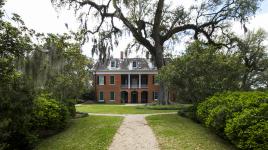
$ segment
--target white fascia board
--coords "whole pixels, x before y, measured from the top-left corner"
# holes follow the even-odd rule
[[[134,70],[130,71],[117,71],[113,70],[115,71],[108,70],[110,71],[106,70],[108,71],[97,71],[93,73],[96,74],[158,74],[158,71],[154,70],[156,71],[150,71],[152,70],[148,71],[150,70],[146,71],[144,70],[142,71],[137,71],[139,70],[135,71]]]

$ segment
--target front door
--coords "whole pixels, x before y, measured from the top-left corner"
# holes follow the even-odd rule
[[[137,103],[138,101],[138,92],[134,91],[132,91],[131,94],[131,103]]]

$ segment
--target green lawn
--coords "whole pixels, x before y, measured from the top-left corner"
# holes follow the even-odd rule
[[[235,149],[234,147],[211,132],[207,129],[189,119],[181,117],[175,114],[173,115],[162,115],[150,116],[146,117],[146,119],[156,135],[161,149],[164,150],[178,150],[176,149],[185,150],[228,150]]]
[[[142,106],[133,106],[115,105],[97,104],[84,104],[86,105],[82,105],[76,106],[76,110],[79,112],[99,113],[120,114],[145,114],[160,113],[171,112],[175,112],[179,109],[178,107],[170,106],[163,108],[164,110],[157,106],[155,108],[151,106],[150,107]]]
[[[123,119],[122,117],[115,117],[95,116],[91,116],[87,117],[78,119],[74,119],[70,125],[71,126],[64,131],[58,134],[43,140],[38,146],[37,149],[40,150],[102,150],[107,149],[110,144],[112,141],[112,139],[120,125]]]

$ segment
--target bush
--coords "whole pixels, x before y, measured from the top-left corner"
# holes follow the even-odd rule
[[[66,126],[69,115],[69,113],[67,107],[63,104],[54,99],[48,97],[44,95],[41,95],[36,98],[34,102],[35,105],[33,113],[33,118],[32,122],[33,124],[33,128],[40,131],[43,130],[55,130],[62,129]]]
[[[64,101],[65,105],[66,106],[71,117],[75,117],[76,113],[76,107],[75,109],[76,100],[74,99],[68,99]]]
[[[267,118],[268,114],[268,105],[267,103],[263,103],[257,108],[249,109],[245,109],[240,113],[236,113],[233,118],[228,120],[226,125],[225,132],[227,136],[231,141],[233,143],[239,148],[244,149],[268,149],[268,122]]]
[[[229,139],[233,143],[238,147],[242,149],[262,149],[268,145],[264,143],[267,141],[267,118],[263,117],[268,115],[267,108],[268,93],[255,91],[256,92],[226,92],[221,94],[217,94],[208,99],[197,106],[196,114],[199,121],[200,121],[208,127],[214,130],[217,134]]]
[[[226,120],[233,118],[233,114],[236,112],[240,112],[244,109],[248,108],[257,107],[262,103],[263,103],[265,99],[268,99],[268,94],[263,92],[259,92],[257,91],[255,92],[226,92],[221,94],[217,94],[213,96],[205,101],[199,104],[197,108],[197,116],[199,120],[199,121],[203,122],[206,126],[210,127],[215,130],[218,134],[222,134],[226,125]]]
[[[25,78],[15,74],[14,76],[10,76],[10,79],[6,80],[2,80],[2,76],[0,75],[1,80],[0,85],[0,143],[0,149],[32,149],[37,141],[37,137],[35,133],[30,130],[31,126],[30,120],[31,118],[31,114],[33,110],[33,106],[34,94],[33,88],[30,83]]]

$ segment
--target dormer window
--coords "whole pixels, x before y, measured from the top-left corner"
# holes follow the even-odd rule
[[[137,66],[137,62],[135,61],[133,61],[132,66],[134,68],[138,67]]]
[[[111,68],[115,68],[115,61],[111,61]]]

